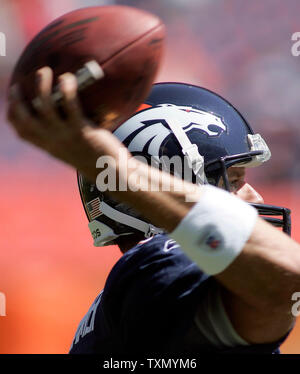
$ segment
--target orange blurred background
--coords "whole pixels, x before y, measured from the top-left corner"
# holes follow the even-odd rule
[[[67,353],[79,322],[101,289],[111,268],[120,256],[118,247],[94,248],[77,188],[75,171],[17,139],[5,121],[5,93],[11,70],[25,45],[42,27],[55,18],[68,11],[84,6],[118,3],[132,5],[149,10],[159,15],[167,25],[168,35],[165,57],[157,81],[183,81],[204,86],[219,93],[237,106],[257,132],[261,132],[269,143],[273,156],[266,165],[250,172],[249,178],[268,203],[290,207],[292,211],[292,236],[300,242],[299,151],[300,137],[299,126],[300,60],[291,55],[291,34],[300,30],[300,23],[297,16],[300,11],[300,3],[296,0],[287,0],[284,4],[278,0],[250,0],[241,4],[240,0],[215,1],[199,0],[132,1],[32,0],[0,0],[0,32],[4,32],[7,38],[7,55],[0,57],[0,173],[0,292],[6,295],[6,316],[0,316],[0,353]],[[300,322],[295,328],[282,347],[282,353],[300,353]]]

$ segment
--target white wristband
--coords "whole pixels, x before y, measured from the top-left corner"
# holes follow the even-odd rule
[[[212,275],[218,274],[228,267],[239,254],[252,233],[258,214],[255,208],[238,198],[228,192],[214,186],[206,185],[201,187],[203,194],[199,200],[169,236],[175,240],[182,248],[185,253],[206,273]]]

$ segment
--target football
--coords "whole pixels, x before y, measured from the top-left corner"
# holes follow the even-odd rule
[[[53,92],[53,98],[59,107],[60,94],[57,90],[57,77],[67,71],[76,74],[79,87],[79,96],[84,114],[98,126],[113,130],[132,114],[148,95],[160,65],[165,39],[165,27],[160,18],[155,15],[134,7],[113,5],[83,8],[68,13],[53,21],[33,38],[21,55],[14,69],[11,80],[10,85],[18,83],[23,99],[33,108],[32,104],[35,98],[35,71],[44,66],[52,67],[54,73]]]

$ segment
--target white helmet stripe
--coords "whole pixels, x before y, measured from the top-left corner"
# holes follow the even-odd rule
[[[151,143],[151,150],[150,154],[155,155],[159,155],[159,149],[164,139],[172,132],[164,127],[163,127],[161,123],[157,123],[149,126],[139,132],[129,144],[128,148],[130,152],[135,152],[142,151],[144,147],[151,138],[155,137]],[[152,147],[152,142],[155,144]]]

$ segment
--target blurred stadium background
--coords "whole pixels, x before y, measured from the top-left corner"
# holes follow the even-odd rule
[[[120,255],[117,247],[99,249],[93,247],[77,189],[75,171],[17,139],[5,120],[5,93],[12,68],[27,42],[50,21],[66,12],[89,5],[124,4],[143,8],[159,15],[166,22],[168,32],[166,53],[157,81],[181,81],[200,85],[218,92],[238,107],[257,132],[263,133],[273,152],[273,157],[266,165],[256,170],[251,170],[250,179],[265,198],[266,203],[292,207],[293,237],[300,241],[300,198],[299,194],[300,178],[300,139],[299,122],[300,106],[298,101],[300,96],[300,57],[293,57],[291,53],[291,35],[300,29],[300,4],[298,0],[246,0],[134,0],[130,1],[54,0],[0,0],[0,31],[6,34],[6,57],[0,57],[0,171],[1,175],[0,194],[0,291],[6,295],[6,317],[0,317],[0,353],[66,353],[70,347],[77,325],[104,284],[107,274]],[[299,322],[281,349],[283,353],[300,353],[300,325]]]

